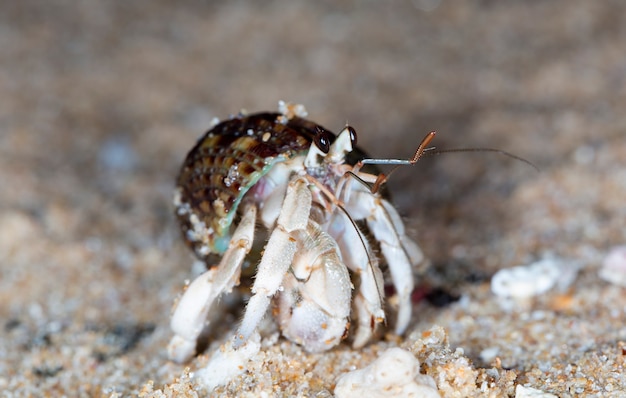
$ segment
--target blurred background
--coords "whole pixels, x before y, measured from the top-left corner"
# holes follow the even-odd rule
[[[311,119],[336,132],[348,121],[359,133],[359,145],[373,157],[410,157],[426,132],[437,130],[436,148],[491,147],[511,152],[538,165],[540,172],[521,162],[490,152],[450,154],[427,158],[396,173],[389,183],[390,191],[413,236],[438,270],[462,260],[487,275],[499,268],[560,247],[559,220],[537,220],[531,208],[546,208],[584,191],[592,179],[603,176],[602,168],[592,169],[604,151],[615,150],[605,165],[621,158],[626,122],[626,5],[618,1],[494,1],[456,2],[443,0],[204,2],[44,1],[28,0],[3,4],[0,19],[0,314],[5,321],[5,341],[21,342],[19,347],[46,346],[42,338],[66,329],[82,335],[86,346],[100,345],[105,357],[135,346],[145,331],[162,330],[153,343],[155,351],[167,339],[167,313],[184,280],[190,277],[191,256],[182,245],[170,202],[175,176],[185,155],[214,117],[225,118],[243,109],[253,112],[276,109],[278,99],[304,104]],[[593,236],[601,244],[618,243],[626,234],[611,212],[620,207],[618,199],[591,212],[583,224],[604,222],[613,234]],[[548,203],[535,184],[548,188],[560,179],[574,182]],[[6,351],[6,368],[14,360],[34,375],[38,360]],[[536,227],[545,233],[515,240],[519,246],[506,239]],[[570,246],[581,236],[578,229],[567,237]],[[582,210],[576,201],[566,216]]]

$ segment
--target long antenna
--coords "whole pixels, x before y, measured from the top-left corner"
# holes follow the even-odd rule
[[[446,153],[457,152],[493,152],[498,153],[511,158],[522,162],[532,167],[538,172],[540,171],[539,167],[532,162],[526,159],[503,150],[492,148],[457,148],[437,150],[429,150],[424,152],[421,156],[432,156]]]
[[[425,156],[430,156],[454,152],[495,152],[522,162],[530,166],[538,172],[541,170],[535,164],[528,160],[503,150],[491,148],[458,148],[437,150],[433,147],[427,147],[434,138],[437,132],[432,131],[424,137],[411,158],[407,159],[364,159],[359,162],[362,165],[366,164],[379,165],[391,165],[395,166],[386,174],[380,173],[370,189],[372,193],[378,192],[381,186],[388,181],[391,174],[399,167],[405,165],[412,165]],[[353,173],[350,173],[358,180],[363,183],[365,182]]]

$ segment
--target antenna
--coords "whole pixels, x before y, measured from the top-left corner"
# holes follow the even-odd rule
[[[387,174],[379,173],[370,189],[372,193],[377,193],[382,185],[387,182],[391,174],[399,167],[405,165],[413,165],[424,156],[432,156],[445,153],[460,152],[495,152],[522,162],[532,167],[538,172],[541,171],[535,164],[528,160],[503,150],[491,148],[459,148],[436,150],[435,147],[427,147],[434,138],[437,132],[432,131],[423,138],[412,157],[408,159],[364,159],[359,162],[360,165],[368,164],[377,165],[395,165]],[[355,174],[350,172],[350,174],[362,183],[366,184],[366,182]]]

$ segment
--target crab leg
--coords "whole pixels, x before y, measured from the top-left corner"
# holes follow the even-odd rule
[[[248,302],[243,319],[233,341],[233,348],[237,349],[246,342],[264,316],[270,303],[272,296],[280,289],[285,275],[292,263],[297,247],[295,238],[291,236],[292,232],[306,229],[312,202],[312,196],[306,181],[299,177],[290,182],[287,191],[275,228],[271,234],[263,254],[252,290],[253,295]]]
[[[368,224],[372,230],[377,240],[379,240],[382,252],[388,263],[393,283],[397,292],[399,301],[398,316],[395,330],[396,334],[403,334],[410,321],[412,309],[411,296],[414,286],[414,278],[412,266],[420,262],[423,256],[417,245],[410,240],[405,234],[403,225],[397,212],[387,201],[381,200],[380,205],[376,207],[376,216],[368,220]]]
[[[180,363],[185,362],[195,354],[196,341],[205,326],[207,315],[217,297],[223,293],[231,290],[234,285],[238,283],[242,262],[252,247],[257,208],[251,204],[244,212],[241,221],[234,232],[228,248],[219,264],[196,278],[187,288],[178,302],[171,319],[170,325],[175,334],[168,346],[168,358]]]
[[[377,196],[371,195],[370,191],[358,190],[353,190],[347,207],[355,219],[365,219],[376,240],[380,242],[381,250],[389,266],[393,283],[397,293],[399,302],[398,317],[395,330],[396,334],[403,334],[410,320],[412,306],[410,298],[414,285],[412,266],[420,262],[423,256],[417,245],[406,236],[400,217],[394,208],[386,201]]]

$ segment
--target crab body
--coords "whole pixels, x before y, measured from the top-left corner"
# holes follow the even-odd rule
[[[378,260],[368,239],[373,236],[388,266],[397,295],[398,311],[396,333],[402,333],[407,327],[411,311],[410,293],[413,287],[412,267],[422,259],[421,251],[405,234],[404,227],[395,209],[382,197],[371,192],[364,182],[374,182],[377,176],[361,171],[362,164],[353,160],[363,155],[356,147],[356,133],[348,125],[337,136],[315,123],[305,119],[304,107],[279,103],[280,113],[241,115],[216,125],[190,151],[179,175],[174,202],[185,240],[199,257],[209,261],[209,254],[220,254],[222,259],[193,281],[179,300],[172,315],[171,326],[175,334],[169,346],[169,357],[183,363],[195,353],[196,340],[206,326],[207,315],[221,295],[239,283],[245,261],[253,245],[257,224],[262,224],[269,234],[253,283],[243,319],[231,345],[236,350],[248,341],[273,301],[275,317],[284,336],[314,353],[336,346],[347,334],[352,313],[359,319],[353,345],[359,348],[370,339],[377,325],[385,320],[383,279]],[[368,231],[358,227],[357,221],[362,221]]]

